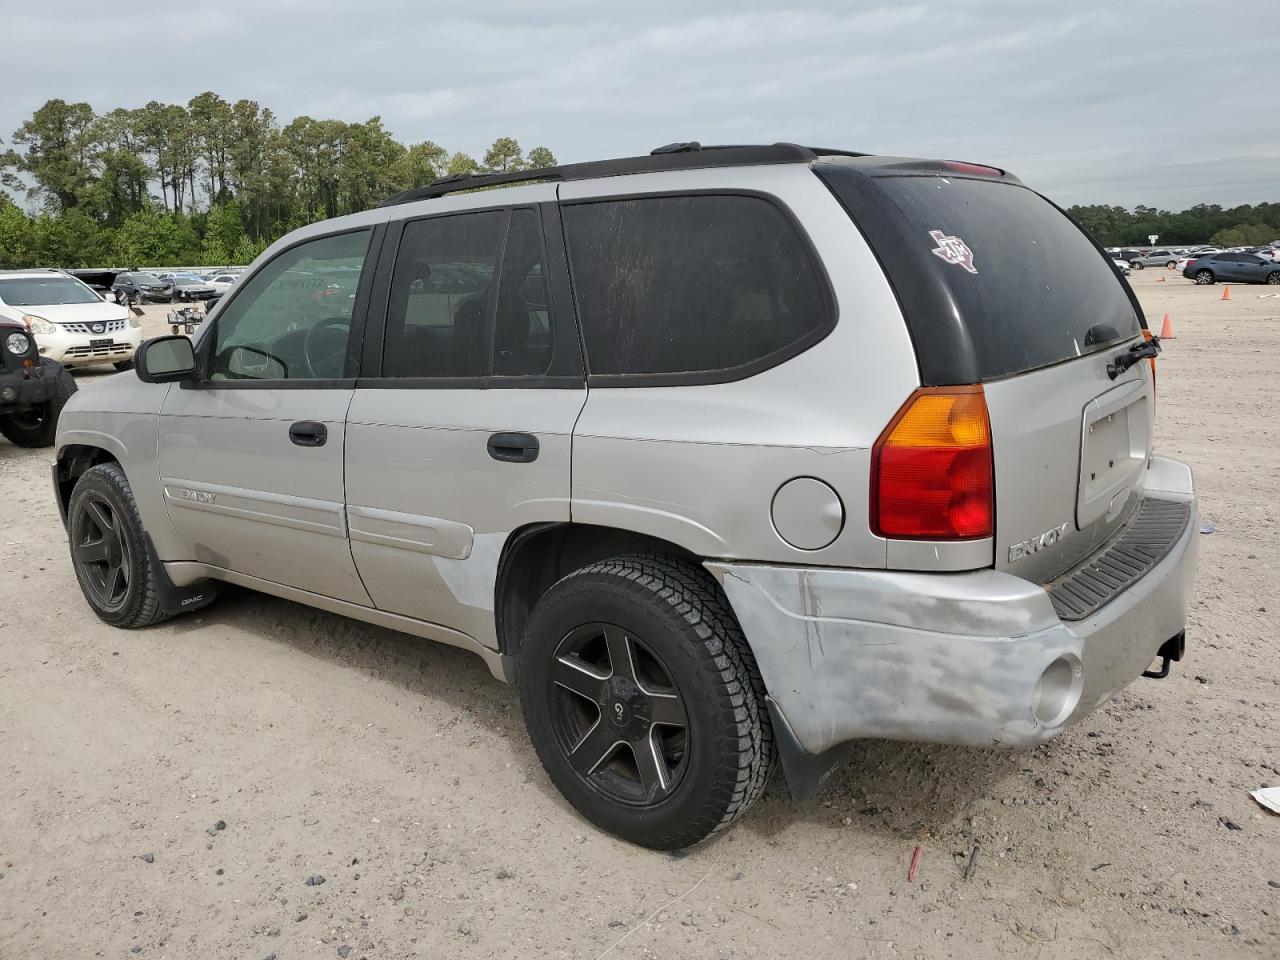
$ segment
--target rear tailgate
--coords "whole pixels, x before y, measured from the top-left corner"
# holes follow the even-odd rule
[[[995,530],[992,565],[1044,583],[1080,561],[1136,514],[1151,448],[1154,395],[1149,365],[1141,362],[1112,378],[1107,363],[1142,341],[1144,322],[1135,298],[1102,250],[1054,205],[995,168],[924,161],[867,160],[821,162],[814,167],[863,230],[895,288],[911,333],[924,386],[983,383],[990,417],[995,481]]]

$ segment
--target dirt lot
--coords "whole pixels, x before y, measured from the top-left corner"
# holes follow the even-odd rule
[[[1280,406],[1274,398],[1280,359],[1280,299],[1258,299],[1269,287],[1203,288],[1153,269],[1133,278],[1155,328],[1168,310],[1177,332],[1159,363],[1158,449],[1194,464],[1206,524],[1186,659],[1165,682],[1140,680],[1085,723],[1035,752],[1015,753],[866,742],[823,795],[793,804],[779,780],[738,826],[681,857],[654,854],[611,839],[582,822],[552,788],[525,739],[516,697],[467,654],[254,594],[231,591],[202,613],[142,632],[118,632],[96,621],[80,598],[49,487],[46,451],[20,451],[0,440],[0,939],[0,957],[328,958],[478,957],[1192,957],[1280,957],[1280,817],[1262,812],[1247,791],[1280,781],[1280,666],[1273,623],[1280,606]],[[975,843],[982,852],[969,882],[962,870]],[[906,876],[915,845],[923,854],[914,884]],[[152,307],[148,333],[160,332],[163,310]],[[104,374],[80,374],[83,390]]]

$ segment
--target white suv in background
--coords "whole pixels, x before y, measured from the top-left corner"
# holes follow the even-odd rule
[[[32,270],[28,271],[0,271],[0,317],[21,321],[36,337],[41,355],[68,367],[111,362],[119,371],[130,368],[141,340],[141,322],[126,307],[104,300],[83,282],[57,270]]]

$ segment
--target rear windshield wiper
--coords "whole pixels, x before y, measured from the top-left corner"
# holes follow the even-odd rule
[[[1143,359],[1154,358],[1161,352],[1159,337],[1152,336],[1149,340],[1131,346],[1126,352],[1116,355],[1107,365],[1107,371],[1109,378],[1113,380]]]

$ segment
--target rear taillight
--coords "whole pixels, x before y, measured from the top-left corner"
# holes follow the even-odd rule
[[[983,388],[979,385],[917,389],[890,422],[873,447],[871,473],[871,527],[877,535],[888,538],[943,540],[977,539],[992,536],[994,525],[994,490],[991,433]]]

